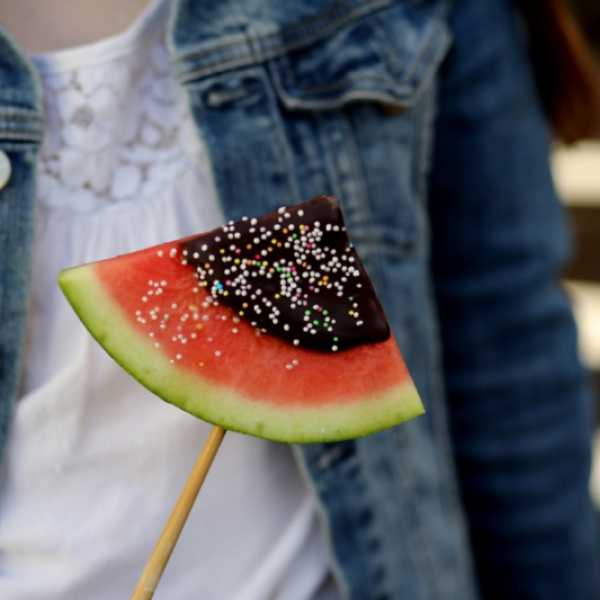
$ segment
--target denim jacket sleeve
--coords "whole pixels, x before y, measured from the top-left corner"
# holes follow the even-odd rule
[[[532,82],[519,24],[509,2],[457,0],[451,23],[456,40],[442,71],[440,107],[431,190],[431,217],[434,277],[443,338],[445,375],[454,445],[483,597],[487,598],[590,599],[600,597],[597,526],[588,491],[591,409],[586,379],[577,357],[575,331],[569,305],[556,280],[568,249],[563,213],[555,195],[549,171],[549,135]]]

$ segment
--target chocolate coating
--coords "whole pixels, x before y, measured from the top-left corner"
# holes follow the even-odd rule
[[[180,243],[184,261],[195,268],[198,279],[210,292],[213,297],[256,328],[296,346],[327,352],[339,351],[363,344],[383,341],[389,338],[390,330],[367,274],[347,235],[338,199],[333,196],[320,196],[307,203],[278,211],[256,219],[246,219],[226,225],[209,233]]]

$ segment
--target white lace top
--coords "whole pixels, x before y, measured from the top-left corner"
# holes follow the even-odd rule
[[[167,4],[159,0],[124,34],[81,48],[33,57],[44,84],[47,128],[39,162],[39,194],[31,313],[22,396],[17,407],[0,499],[0,600],[103,600],[129,597],[209,432],[210,426],[154,397],[118,367],[90,337],[67,304],[55,282],[59,270],[214,228],[223,221],[211,181],[208,157],[195,133],[184,95],[171,76],[164,41]],[[158,588],[155,600],[306,600],[313,597],[326,573],[326,560],[311,501],[294,464],[289,447],[233,433],[228,433]]]

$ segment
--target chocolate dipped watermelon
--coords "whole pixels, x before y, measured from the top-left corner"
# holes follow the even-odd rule
[[[85,326],[102,346],[129,373],[159,397],[204,420],[227,429],[282,442],[303,443],[333,441],[366,435],[399,423],[423,413],[423,407],[365,271],[347,235],[337,198],[322,196],[306,203],[261,217],[232,222],[211,232],[63,271],[57,281]]]

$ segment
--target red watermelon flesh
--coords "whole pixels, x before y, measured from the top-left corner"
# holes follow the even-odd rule
[[[384,340],[357,344],[354,334],[344,337],[342,328],[321,322],[323,344],[292,343],[302,329],[294,324],[278,331],[271,316],[271,332],[253,322],[239,296],[232,303],[208,276],[198,277],[198,267],[189,260],[190,241],[203,247],[223,235],[221,230],[64,271],[58,276],[62,289],[88,330],[122,367],[161,398],[205,420],[225,428],[273,440],[298,443],[332,441],[369,434],[421,414],[423,407],[395,342],[386,328]],[[322,319],[323,312],[340,315],[340,307],[322,301],[325,296],[312,295],[327,308],[312,312]],[[356,291],[377,310],[381,310],[369,284]],[[311,217],[312,202],[295,208]],[[332,351],[331,344],[345,344],[345,349]],[[374,335],[382,338],[384,330],[380,326]],[[317,201],[321,209],[332,199]],[[299,307],[298,315],[310,310],[306,306]],[[284,333],[293,331],[289,340]]]

